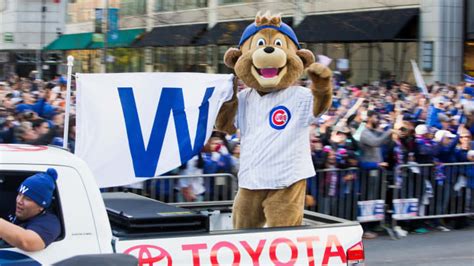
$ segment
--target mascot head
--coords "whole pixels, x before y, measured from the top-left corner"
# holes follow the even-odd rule
[[[315,62],[314,54],[311,51],[301,48],[295,33],[289,26],[282,21],[280,16],[271,16],[268,11],[264,16],[257,14],[255,22],[249,25],[242,34],[239,44],[239,48],[229,48],[224,56],[224,61],[227,66],[234,69],[236,74],[246,85],[259,91],[265,93],[283,89],[292,85],[301,75],[306,67]]]

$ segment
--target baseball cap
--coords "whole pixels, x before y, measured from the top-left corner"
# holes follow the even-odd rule
[[[60,78],[59,76],[58,83],[62,85],[66,85],[67,83],[67,79],[65,77],[61,76]]]
[[[17,191],[28,197],[40,206],[46,208],[50,206],[55,188],[55,182],[58,176],[57,171],[53,168],[48,168],[46,172],[41,172],[31,176],[24,180]]]
[[[443,138],[453,138],[457,136],[446,130],[438,130],[435,134],[434,140],[437,142],[441,142]]]
[[[282,33],[288,37],[289,39],[293,41],[298,48],[299,49],[301,49],[301,46],[300,46],[297,38],[295,33],[292,28],[282,21],[280,25],[281,26],[267,25],[257,26],[255,22],[249,25],[244,31],[239,42],[239,47],[248,39],[259,31],[266,28],[271,28],[276,30]]]
[[[474,96],[474,88],[472,87],[464,87],[463,94],[467,94],[471,96]]]
[[[423,135],[429,133],[428,127],[424,124],[423,124],[416,126],[415,131],[416,135]]]
[[[438,96],[434,98],[430,101],[434,104],[433,105],[444,103],[443,104],[447,102],[445,101],[447,101],[445,97],[441,96]]]

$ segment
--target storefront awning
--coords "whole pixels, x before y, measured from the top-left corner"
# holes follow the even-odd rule
[[[358,42],[381,41],[405,41],[417,39],[419,8],[411,9],[397,9],[373,11],[317,15],[307,16],[299,25],[295,30],[300,42],[312,43],[325,42]]]
[[[88,49],[88,46],[91,44],[92,40],[92,33],[80,33],[76,34],[66,34],[62,35],[57,39],[44,48],[44,50],[81,50]]]
[[[118,32],[118,36],[117,40],[108,42],[107,45],[108,48],[129,47],[131,46],[132,42],[144,32],[145,32],[145,29],[132,29],[128,30],[121,30]],[[92,42],[88,48],[91,49],[101,49],[105,46],[103,42]]]
[[[233,45],[237,46],[240,40],[241,35],[247,26],[254,22],[254,20],[246,20],[242,21],[236,21],[222,22],[218,23],[211,29],[202,35],[197,42],[197,45],[206,45],[210,44],[225,45]],[[292,24],[292,18],[283,18],[283,21],[287,24],[291,26]]]
[[[231,22],[222,22],[218,23],[211,29],[204,34],[197,42],[198,45],[206,45],[210,44],[225,45],[236,45],[239,43],[240,37],[242,33],[248,25],[254,21],[233,21]]]
[[[146,34],[132,45],[134,47],[153,47],[184,46],[196,45],[198,38],[205,32],[207,28],[207,24],[193,24],[189,25],[172,26],[156,27],[150,32]]]
[[[62,35],[43,49],[47,50],[78,50],[99,49],[103,48],[103,42],[93,42],[93,33],[89,32],[88,33],[68,34]],[[108,48],[130,47],[133,41],[142,34],[146,30],[142,29],[131,29],[127,30],[120,30],[118,33],[118,39],[112,42],[108,41]]]

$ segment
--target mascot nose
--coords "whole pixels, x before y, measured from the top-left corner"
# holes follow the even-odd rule
[[[264,50],[266,53],[273,53],[274,52],[274,48],[269,46],[270,47],[265,47]]]

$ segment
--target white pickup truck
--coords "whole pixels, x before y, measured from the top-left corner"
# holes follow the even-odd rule
[[[0,246],[0,265],[23,263],[49,265],[74,256],[85,254],[125,253],[137,257],[140,265],[332,265],[364,265],[364,252],[361,238],[362,229],[359,223],[307,211],[302,225],[298,227],[268,228],[249,230],[232,230],[230,216],[232,202],[207,202],[176,206],[169,205],[130,193],[101,193],[90,170],[82,160],[70,153],[58,148],[43,146],[0,144],[0,216],[5,217],[14,212],[17,188],[24,179],[36,172],[43,171],[52,166],[58,171],[57,191],[50,211],[55,212],[60,218],[62,226],[62,235],[42,252],[26,252],[9,246],[4,243]],[[127,213],[142,215],[148,210],[152,210],[142,220]],[[196,217],[200,219],[192,220],[188,217]],[[153,213],[154,208],[159,211]]]

